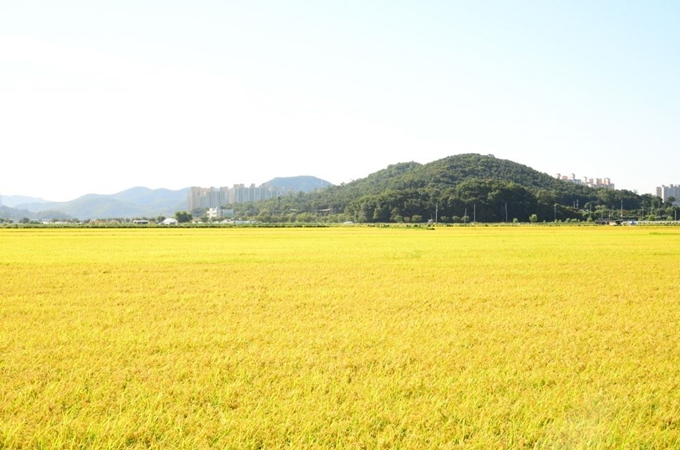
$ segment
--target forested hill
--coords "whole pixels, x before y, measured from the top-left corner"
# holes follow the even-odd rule
[[[465,215],[478,221],[493,222],[517,219],[525,222],[534,214],[538,220],[584,219],[586,212],[594,218],[601,217],[603,208],[620,210],[622,203],[625,210],[635,210],[651,206],[657,199],[650,195],[640,196],[630,191],[597,189],[559,180],[521,164],[487,155],[471,154],[458,154],[426,164],[410,162],[391,165],[362,179],[310,193],[249,206],[251,214],[256,212],[264,216],[305,213],[311,217],[321,213],[361,222],[392,222],[416,219],[425,220],[431,218],[454,221],[465,220]]]
[[[438,160],[420,167],[414,176],[426,184],[442,187],[454,186],[469,179],[492,179],[500,181],[513,182],[527,187],[539,189],[559,189],[565,187],[564,183],[546,174],[524,165],[507,160],[496,158],[490,155],[486,156],[475,154],[462,154]],[[575,185],[566,185],[574,188]]]
[[[265,186],[278,188],[284,190],[289,190],[293,192],[309,192],[331,186],[331,183],[316,177],[310,176],[296,176],[292,177],[278,177],[262,184]]]
[[[564,182],[524,165],[512,161],[476,154],[461,154],[444,158],[424,165],[413,162],[392,165],[363,179],[338,187],[334,191],[350,197],[372,194],[378,194],[386,190],[431,189],[445,190],[454,187],[467,180],[476,179],[493,180],[516,183],[530,189],[552,190],[574,195],[585,195],[592,194],[593,190],[586,187]]]

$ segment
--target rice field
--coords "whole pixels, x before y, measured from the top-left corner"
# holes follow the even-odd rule
[[[0,229],[0,448],[680,448],[680,307],[677,281],[680,264],[680,233],[671,228],[631,227],[526,227],[480,228],[157,229]]]

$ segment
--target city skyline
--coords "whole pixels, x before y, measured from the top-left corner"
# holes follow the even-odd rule
[[[234,184],[231,188],[226,186],[216,187],[206,187],[192,186],[187,193],[187,210],[191,211],[195,209],[215,208],[228,204],[251,202],[269,199],[284,195],[290,195],[294,190],[277,187],[262,185],[257,186],[253,183],[248,186],[244,184]]]

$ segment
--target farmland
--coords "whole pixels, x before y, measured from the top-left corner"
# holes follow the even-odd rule
[[[353,228],[312,229],[0,229],[0,447],[315,448],[565,448],[680,447],[680,309],[676,273],[680,262],[680,234],[672,228],[635,227]]]

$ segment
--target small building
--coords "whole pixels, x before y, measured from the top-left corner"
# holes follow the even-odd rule
[[[234,209],[223,209],[219,206],[214,208],[209,208],[206,213],[207,219],[220,219],[226,217],[233,217],[234,213]]]

